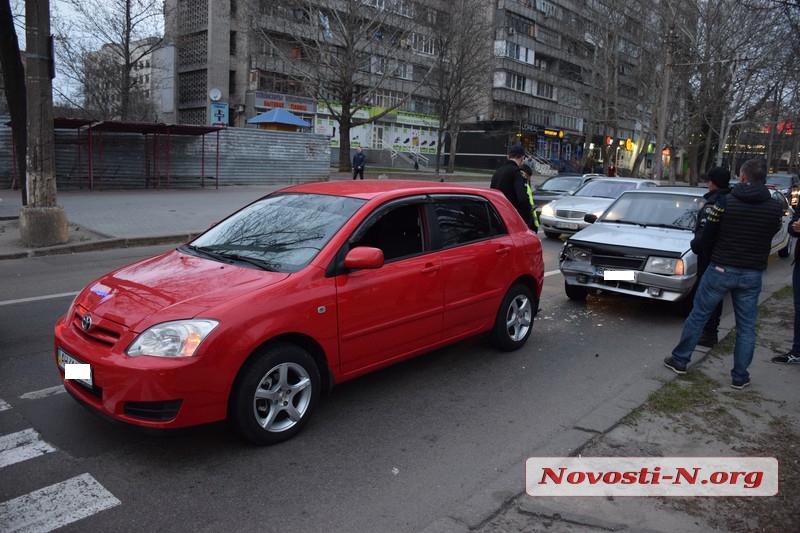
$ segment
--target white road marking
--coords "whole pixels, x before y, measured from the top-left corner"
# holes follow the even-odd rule
[[[547,277],[553,275],[562,273],[559,271],[561,270],[555,270],[553,271],[545,272],[543,277]]]
[[[79,293],[77,291],[75,292],[63,293],[33,297],[23,298],[11,300],[0,301],[0,306],[11,305],[15,304],[41,301],[51,299],[61,298],[66,297],[75,296]]]
[[[27,393],[20,396],[21,399],[31,400],[44,398],[50,396],[67,392],[63,385],[58,385],[53,387]]]
[[[11,409],[11,405],[1,399],[0,400],[0,411],[8,410]]]
[[[121,504],[119,500],[115,497],[90,475],[86,473],[60,483],[54,484],[0,504],[0,523],[5,533],[38,532],[48,532],[97,513]]]
[[[0,468],[46,454],[57,450],[47,442],[40,440],[39,434],[34,429],[27,429],[22,431],[7,435],[0,436]]]

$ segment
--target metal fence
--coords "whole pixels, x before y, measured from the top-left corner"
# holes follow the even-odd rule
[[[85,130],[55,130],[55,163],[57,187],[61,189],[88,188],[137,188],[154,187],[163,188],[216,186],[215,177],[218,171],[219,185],[265,185],[288,184],[327,180],[330,176],[331,164],[330,140],[327,136],[309,133],[296,133],[244,128],[231,128],[203,135],[144,135],[136,133],[93,133],[91,141],[91,169],[89,158],[89,138]],[[10,188],[15,177],[12,161],[12,140],[10,126],[0,126],[0,187]]]

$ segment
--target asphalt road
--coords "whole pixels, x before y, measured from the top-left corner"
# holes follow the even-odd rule
[[[478,337],[338,386],[324,401],[304,431],[291,441],[264,449],[249,445],[220,425],[170,437],[155,437],[99,420],[62,392],[52,353],[52,325],[86,282],[113,268],[166,248],[114,250],[0,262],[0,465],[0,524],[14,512],[45,513],[54,500],[69,501],[88,516],[66,525],[62,531],[359,531],[418,532],[445,516],[469,507],[486,488],[508,478],[519,482],[502,490],[523,491],[525,457],[553,452],[566,434],[584,431],[588,440],[595,415],[609,405],[630,409],[649,386],[670,376],[660,362],[676,342],[682,322],[671,307],[610,297],[591,297],[585,305],[567,301],[555,261],[561,244],[545,239],[546,271],[545,290],[532,337],[521,351],[500,354]],[[38,455],[21,459],[3,451],[12,435],[32,440]],[[773,259],[766,281],[784,280],[790,271],[789,262]],[[45,522],[40,532],[61,524]]]

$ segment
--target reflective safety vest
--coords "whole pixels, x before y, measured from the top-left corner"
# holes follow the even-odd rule
[[[533,228],[538,233],[539,226],[539,222],[537,214],[535,209],[534,202],[532,194],[532,190],[529,183],[526,181],[525,187],[529,199],[532,211],[533,219]]]

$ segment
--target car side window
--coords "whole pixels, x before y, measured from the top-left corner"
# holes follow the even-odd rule
[[[446,197],[434,199],[434,207],[438,223],[442,247],[446,248],[493,237],[508,233],[501,218],[492,205],[484,199],[475,197]]]
[[[407,204],[397,206],[381,213],[378,217],[367,221],[366,225],[359,229],[351,242],[351,248],[358,246],[368,246],[378,248],[383,251],[385,262],[422,253],[425,249],[423,228],[424,220],[421,213],[422,204]]]

